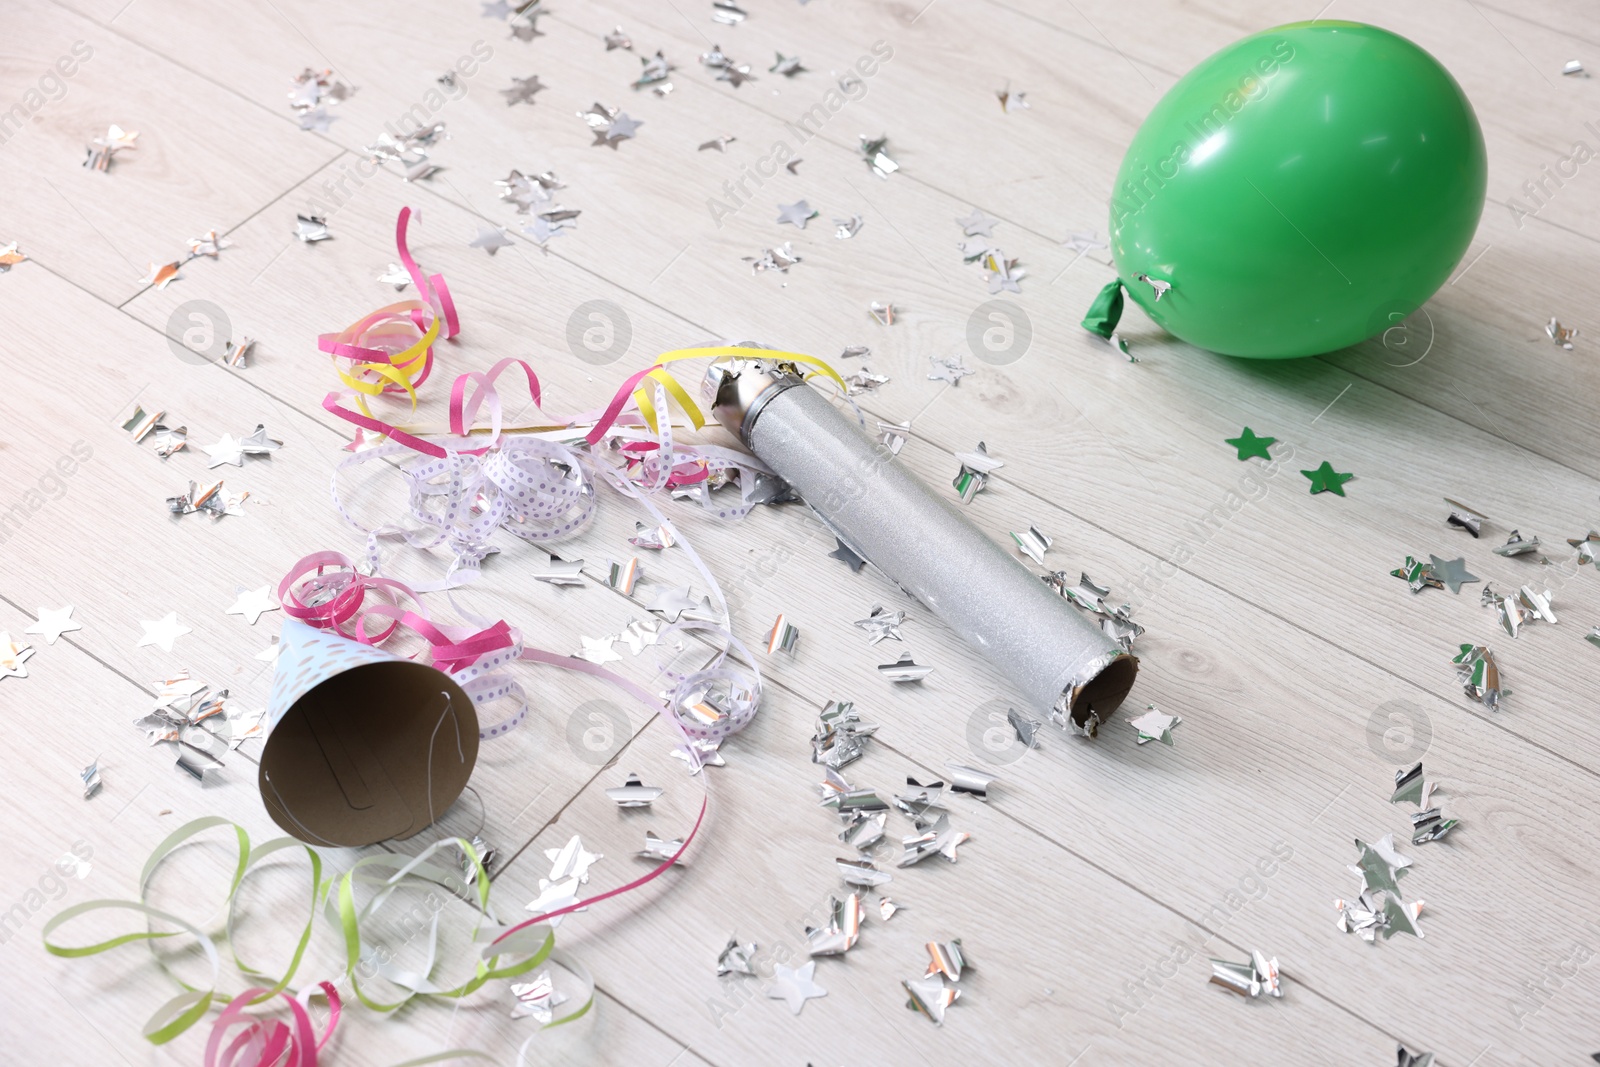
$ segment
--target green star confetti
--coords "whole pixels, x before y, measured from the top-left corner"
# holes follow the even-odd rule
[[[1328,491],[1344,497],[1343,483],[1353,478],[1353,474],[1336,472],[1328,461],[1324,461],[1316,470],[1302,470],[1301,473],[1311,481],[1310,491],[1312,495]]]
[[[1255,456],[1270,460],[1269,446],[1276,442],[1277,438],[1257,436],[1251,428],[1245,426],[1240,437],[1229,439],[1225,441],[1237,450],[1237,458],[1242,461]]]

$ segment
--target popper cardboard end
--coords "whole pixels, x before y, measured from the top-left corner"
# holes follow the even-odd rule
[[[443,814],[463,791],[474,767],[480,741],[474,703],[453,679],[434,668],[293,620],[285,620],[265,724],[266,734],[258,781],[267,812],[284,831],[309,844],[357,846],[416,835]]]

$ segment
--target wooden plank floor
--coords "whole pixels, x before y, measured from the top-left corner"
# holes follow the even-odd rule
[[[83,628],[35,650],[26,677],[0,680],[0,905],[12,919],[0,944],[0,1036],[19,1063],[199,1063],[204,1028],[152,1049],[138,1028],[176,989],[137,946],[77,962],[46,955],[37,929],[59,906],[128,895],[150,849],[183,820],[216,813],[276,837],[256,791],[252,748],[201,788],[130,728],[157,678],[186,667],[249,707],[265,704],[278,612],[252,626],[224,612],[238,588],[273,583],[303,553],[364,545],[328,502],[327,480],[351,435],[319,402],[334,381],[315,339],[394,297],[380,282],[399,208],[417,208],[412,250],[449,279],[465,329],[440,351],[445,377],[518,355],[538,367],[552,412],[592,408],[656,352],[721,336],[832,356],[860,344],[890,383],[861,400],[867,415],[914,423],[902,460],[937,487],[978,439],[1007,463],[966,512],[996,539],[1034,524],[1055,538],[1050,566],[1110,582],[1148,628],[1134,700],[1183,715],[1175,747],[1138,746],[1120,717],[1091,742],[1051,733],[1039,750],[995,756],[983,736],[1016,695],[983,662],[883,577],[829,560],[821,525],[799,508],[762,509],[731,526],[679,504],[670,512],[730,592],[738,635],[753,645],[780,611],[803,629],[797,656],[760,657],[770,685],[760,716],[709,773],[714,812],[690,862],[635,895],[566,919],[559,940],[596,978],[593,1017],[536,1039],[532,1062],[650,1065],[1035,1063],[1391,1064],[1397,1040],[1449,1067],[1578,1064],[1600,1047],[1600,652],[1582,638],[1600,619],[1600,572],[1577,569],[1564,542],[1600,524],[1600,194],[1586,168],[1520,223],[1507,205],[1591,132],[1600,82],[1559,72],[1574,57],[1600,70],[1600,11],[1577,0],[1290,3],[1286,0],[872,0],[745,0],[748,22],[716,25],[709,1],[557,0],[528,43],[470,0],[329,4],[308,0],[13,0],[0,50],[0,105],[23,100],[30,119],[0,147],[0,244],[16,239],[30,259],[0,277],[6,506],[42,499],[0,548],[0,628],[20,639],[39,608],[73,604]],[[1489,146],[1489,203],[1466,262],[1395,342],[1289,363],[1250,365],[1190,349],[1134,313],[1124,326],[1141,362],[1126,364],[1076,325],[1110,268],[1063,241],[1105,225],[1107,188],[1137,124],[1182,72],[1239,35],[1324,14],[1403,32],[1445,62],[1473,99]],[[641,831],[674,832],[699,806],[663,726],[598,683],[525,667],[532,720],[482,751],[471,794],[400,852],[477,829],[508,858],[493,882],[500,911],[517,916],[548,873],[542,852],[578,833],[598,853],[590,893],[636,877]],[[817,807],[808,740],[817,707],[852,698],[882,730],[851,781],[885,788],[990,758],[1002,778],[988,804],[954,802],[962,858],[895,872],[887,893],[907,908],[815,973],[829,993],[793,1017],[759,979],[714,976],[729,933],[794,959],[838,881],[835,821]],[[557,652],[643,617],[653,590],[699,580],[680,551],[652,555],[633,599],[598,580],[642,514],[606,493],[593,526],[558,546],[592,581],[564,589],[528,577],[538,551],[510,538],[463,600]],[[1335,929],[1332,899],[1352,895],[1353,839],[1405,834],[1404,808],[1387,803],[1395,766],[1420,754],[1461,828],[1445,842],[1406,849],[1427,937],[1368,945]],[[389,1016],[352,1008],[328,1061],[375,1067],[464,1046],[509,1064],[533,1031],[499,981],[459,1003],[422,999]],[[958,257],[955,218],[977,207],[1000,220],[995,239],[1029,271],[1011,305],[1029,318],[1032,347],[1011,363],[975,359],[965,337],[986,286]],[[1456,557],[1497,589],[1550,585],[1561,621],[1504,638],[1472,587],[1412,597],[1388,571],[1427,553]],[[170,520],[161,503],[206,469],[193,448],[260,423],[286,444],[271,458],[222,472],[252,497],[238,518]],[[727,217],[709,208],[876,43],[892,50],[843,109]],[[302,871],[284,862],[251,887],[240,950],[281,965],[303,920]],[[558,172],[581,219],[546,251],[521,236],[492,182],[511,169]],[[417,106],[448,126],[429,181],[357,173],[365,144]],[[210,842],[183,851],[156,881],[153,901],[215,925],[230,854]],[[961,937],[974,969],[942,1029],[905,1009],[901,981],[922,975],[925,941]],[[885,657],[848,624],[878,602],[908,609],[907,646],[937,669],[920,687],[889,687],[872,668]],[[168,341],[205,300],[259,344],[245,370],[181,359]],[[330,67],[357,89],[326,132],[300,131],[285,94],[302,67]],[[1284,999],[1244,1002],[1209,986],[1207,956],[1243,958],[1255,947],[1281,960]],[[569,318],[596,299],[625,315],[632,345],[614,364],[582,363],[569,348]],[[1492,645],[1513,696],[1493,715],[1464,699],[1448,660],[1466,640]],[[163,462],[119,428],[134,403],[187,422],[192,450]],[[234,244],[160,291],[138,278],[213,226]],[[617,152],[593,148],[577,113],[599,100],[645,123]],[[141,135],[108,175],[81,169],[83,144],[114,122]],[[630,770],[670,789],[647,818],[619,811],[603,794]],[[599,759],[567,739],[598,700],[627,720]],[[1289,446],[1275,466],[1239,465],[1222,442],[1247,424]],[[1345,499],[1308,495],[1298,471],[1326,459],[1357,475]],[[171,653],[137,645],[141,622],[174,611],[191,630]],[[903,171],[881,182],[861,164],[857,135],[885,133]],[[752,275],[743,258],[788,239],[805,260],[786,275]],[[657,47],[677,66],[665,99],[627,88]],[[321,924],[301,977],[338,976],[341,945]],[[1551,566],[1491,554],[1513,527],[1543,539]],[[1482,541],[1443,525],[1447,495],[1492,516]],[[696,61],[716,42],[757,76],[736,89]],[[439,557],[390,550],[384,566],[404,581],[438,578]],[[429,104],[436,77],[478,47],[481,63],[451,99]],[[332,242],[295,242],[294,214],[326,206]],[[776,206],[804,198],[822,214],[803,231],[775,225]],[[81,879],[54,880],[49,866],[76,844],[93,850]],[[959,356],[975,371],[957,386],[928,379],[930,359]],[[486,225],[510,226],[513,245],[492,257],[467,243]],[[381,481],[354,497],[373,522],[401,491]],[[74,776],[98,752],[106,785],[85,803]],[[548,89],[510,108],[499,91],[535,73]],[[1550,315],[1583,331],[1570,351],[1543,337]],[[60,82],[39,82],[81,40],[91,52]],[[647,656],[615,665],[642,685],[660,685]],[[465,960],[465,912],[446,914],[447,942]],[[418,419],[440,423],[443,387],[430,382]],[[768,73],[772,54],[800,55],[806,73]],[[1004,114],[993,94],[1008,84],[1032,106]],[[858,237],[834,240],[832,218],[863,216]],[[166,962],[194,981],[201,961],[180,950]],[[635,49],[606,51],[602,37],[620,24]],[[888,328],[867,314],[874,299],[900,309]],[[373,849],[327,852],[338,871]]]

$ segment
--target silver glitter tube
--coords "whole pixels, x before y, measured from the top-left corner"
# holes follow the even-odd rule
[[[1136,659],[899,462],[818,391],[806,385],[792,365],[755,358],[718,363],[707,376],[715,417],[792,486],[848,548],[886,574],[944,621],[1023,692],[1035,707],[1060,725],[1091,734],[1129,694],[1137,671]]]

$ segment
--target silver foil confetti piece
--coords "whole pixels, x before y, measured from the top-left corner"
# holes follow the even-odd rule
[[[1585,70],[1581,61],[1577,59],[1566,61],[1560,73],[1565,76],[1578,76],[1589,77],[1588,72]]]
[[[1545,331],[1554,344],[1569,351],[1573,349],[1573,341],[1578,335],[1578,329],[1565,327],[1553,316],[1546,325]]]
[[[620,809],[647,808],[665,792],[663,788],[644,785],[638,775],[630,773],[622,786],[606,788],[605,793]]]
[[[887,922],[896,912],[905,908],[905,906],[898,903],[886,896],[879,896],[879,912],[881,921]]]
[[[786,274],[791,266],[802,262],[802,257],[795,253],[790,242],[785,242],[776,248],[764,248],[754,257],[742,257],[743,261],[751,264],[753,274],[771,270]]]
[[[840,355],[839,359],[860,358],[864,359],[870,356],[870,347],[859,345],[851,345],[844,348]],[[880,422],[879,426],[886,425]],[[906,429],[910,429],[907,425]]]
[[[237,341],[229,340],[226,345],[223,360],[226,366],[244,368],[247,364],[248,358],[252,355],[257,341],[248,337],[242,337]]]
[[[892,874],[886,871],[881,871],[866,858],[840,858],[835,861],[840,875],[847,884],[871,888],[892,881]]]
[[[931,369],[928,377],[929,381],[939,380],[946,381],[953,385],[957,385],[962,378],[972,373],[971,369],[963,365],[959,357],[953,358],[933,356],[931,360]]]
[[[874,788],[850,788],[824,798],[820,805],[835,810],[841,817],[852,818],[859,818],[871,813],[886,811],[889,805]]]
[[[187,427],[183,426],[170,428],[163,425],[158,425],[152,443],[155,452],[161,459],[166,459],[175,453],[184,449],[187,442]]]
[[[887,135],[876,138],[860,135],[860,150],[864,160],[876,176],[886,178],[899,169],[899,165],[887,153]]]
[[[538,879],[539,895],[525,906],[525,910],[538,915],[560,910],[577,904],[580,898],[576,894],[578,879],[574,877],[557,881],[544,878]],[[548,925],[553,929],[559,926],[564,919],[564,914],[547,920]],[[577,911],[586,911],[584,907]]]
[[[920,682],[935,669],[931,666],[915,664],[911,652],[907,650],[902,652],[896,661],[892,663],[878,665],[877,669],[880,675],[894,683]]]
[[[902,867],[911,866],[936,853],[943,855],[951,863],[957,862],[957,851],[960,845],[971,839],[971,835],[962,831],[955,831],[950,827],[947,815],[942,815],[930,824],[918,824],[919,833],[902,838],[903,853],[896,865]]]
[[[1480,537],[1482,525],[1487,521],[1486,516],[1463,504],[1448,498],[1444,498],[1445,503],[1450,506],[1451,511],[1445,520],[1447,524],[1464,530],[1476,538]]]
[[[716,974],[719,978],[734,973],[752,976],[756,975],[752,959],[757,950],[756,943],[739,943],[736,936],[730,936],[726,946],[719,955]]]
[[[706,69],[714,71],[717,80],[729,82],[734,88],[738,88],[743,82],[757,80],[751,72],[749,65],[738,63],[725,54],[718,45],[713,45],[712,50],[699,56],[699,60]]]
[[[1527,585],[1522,585],[1518,591],[1517,600],[1520,605],[1530,617],[1553,624],[1559,622],[1550,605],[1552,593],[1549,589],[1540,592]]]
[[[699,774],[704,767],[721,767],[726,765],[726,761],[720,754],[720,740],[694,738],[675,746],[671,754],[673,758],[680,759],[689,765],[691,776]]]
[[[848,846],[863,851],[869,849],[883,839],[886,827],[887,814],[883,811],[872,814],[858,811],[852,815],[852,820],[839,835],[841,841]]]
[[[1408,555],[1402,567],[1392,570],[1391,575],[1407,581],[1413,596],[1426,588],[1443,588],[1443,582],[1435,575],[1431,564],[1425,564]]]
[[[652,831],[646,830],[644,849],[634,853],[636,857],[654,862],[661,863],[671,860],[684,846],[683,839],[665,839],[657,837]],[[677,863],[684,866],[685,861],[680,858]]]
[[[526,983],[510,983],[509,989],[515,1000],[511,1013],[511,1019],[532,1018],[541,1025],[549,1025],[554,1017],[553,1009],[566,1001],[566,996],[555,990],[549,971],[542,971]]]
[[[828,923],[821,927],[805,927],[805,934],[808,945],[808,952],[810,956],[842,955],[855,945],[859,939],[863,913],[862,897],[860,891],[850,893],[842,899],[830,896]]]
[[[735,26],[748,19],[748,12],[737,6],[734,0],[713,0],[713,7],[712,20],[723,25]]]
[[[1485,646],[1461,644],[1459,654],[1452,659],[1466,694],[1492,711],[1497,711],[1501,697],[1510,695],[1510,691],[1502,689],[1497,665],[1491,650]]]
[[[925,976],[930,977],[941,974],[951,982],[959,982],[965,970],[972,965],[964,958],[961,939],[957,938],[947,942],[927,942],[925,946],[930,956],[930,961]]]
[[[635,584],[641,573],[638,557],[632,557],[625,562],[613,560],[608,561],[606,583],[612,588],[628,596],[632,595]]]
[[[203,785],[208,779],[208,775],[214,776],[216,771],[220,770],[223,764],[205,752],[188,746],[181,746],[174,765],[176,769],[182,771]]]
[[[882,325],[889,326],[893,325],[898,312],[896,307],[891,303],[886,301],[872,301],[869,305],[869,314]]]
[[[213,228],[200,237],[191,238],[186,242],[190,257],[208,256],[214,259],[218,258],[220,250],[232,246],[233,242],[227,238],[219,236],[217,230]]]
[[[1600,571],[1600,533],[1591,529],[1585,538],[1567,538],[1568,543],[1578,551],[1578,564],[1580,568],[1587,564],[1592,564]]]
[[[981,262],[986,273],[989,293],[996,294],[1005,291],[1021,294],[1019,282],[1026,274],[1026,270],[1018,270],[1018,259],[1008,258],[1002,250],[996,248],[991,250],[982,257]]]
[[[266,455],[281,448],[283,442],[278,440],[267,437],[263,424],[258,424],[254,431],[242,438],[239,443],[241,453],[249,455]]]
[[[18,242],[12,241],[0,246],[0,275],[7,272],[18,263],[26,261],[27,257],[19,251]]]
[[[315,243],[320,241],[332,239],[332,235],[324,218],[319,216],[297,215],[294,236],[303,243]]]
[[[102,785],[101,775],[98,763],[98,756],[97,758],[81,770],[80,777],[83,788],[83,798],[88,801],[101,791]]]
[[[666,526],[647,527],[641,522],[636,522],[636,532],[635,536],[628,538],[629,543],[639,548],[658,551],[671,546],[674,542],[671,532]]]
[[[1397,1067],[1432,1067],[1434,1059],[1434,1052],[1413,1052],[1403,1044],[1398,1044],[1397,1049]]]
[[[910,434],[910,427],[909,422],[902,424],[888,423],[880,421],[878,425],[879,432],[878,439],[879,443],[889,450],[891,455],[898,456]]]
[[[123,429],[131,434],[135,443],[140,443],[148,435],[159,427],[166,412],[146,413],[142,407],[136,406],[134,412],[122,425]]]
[[[913,791],[895,796],[894,805],[902,812],[915,820],[922,819],[932,809],[943,809],[942,799],[945,786],[944,781],[935,781],[925,785],[908,776],[906,783]]]
[[[9,632],[0,631],[0,679],[10,677],[27,678],[28,674],[25,662],[34,655],[34,648],[24,643],[15,642],[10,636]]]
[[[588,881],[589,867],[595,862],[603,858],[602,854],[591,854],[584,849],[579,835],[574,835],[563,847],[543,850],[546,857],[552,864],[549,877],[552,882],[557,882],[572,878],[583,884]]]
[[[875,391],[880,386],[888,383],[891,379],[886,375],[874,374],[869,367],[864,366],[859,370],[845,377],[847,395],[856,396]]]
[[[719,152],[725,152],[727,145],[736,141],[736,137],[729,135],[723,135],[711,139],[698,145],[697,151],[715,150]]]
[[[1507,634],[1514,638],[1519,636],[1520,626],[1526,621],[1527,615],[1517,597],[1505,597],[1494,592],[1492,586],[1486,586],[1479,601],[1482,605],[1496,610],[1498,623]]]
[[[1592,628],[1590,633],[1586,635],[1586,640],[1597,647],[1600,647],[1600,625],[1597,625]]]
[[[484,250],[493,257],[501,248],[512,247],[514,243],[509,239],[504,228],[496,226],[490,227],[480,227],[477,235],[467,246]]]
[[[1355,843],[1360,852],[1357,863],[1349,869],[1362,878],[1365,891],[1382,891],[1399,894],[1398,877],[1410,866],[1412,861],[1395,850],[1393,834],[1386,834],[1375,843],[1369,844],[1358,838]]]
[[[1030,108],[1025,92],[1013,92],[1008,85],[996,91],[996,95],[1001,105],[1003,113],[1012,113]]]
[[[1433,577],[1455,594],[1459,595],[1461,584],[1481,581],[1478,577],[1469,573],[1466,569],[1464,558],[1458,557],[1452,560],[1445,560],[1438,556],[1430,554],[1430,566]]]
[[[828,554],[829,558],[835,558],[846,564],[854,572],[859,572],[865,564],[865,560],[842,541],[836,538],[836,548]]]
[[[818,216],[819,212],[811,208],[806,200],[802,199],[791,204],[779,204],[778,224],[789,224],[803,230],[809,220]]]
[[[480,864],[484,873],[492,875],[499,858],[498,850],[488,844],[481,835],[475,834],[471,839],[470,843],[477,857],[477,864],[473,863],[469,856],[463,851],[461,858],[462,879],[469,885],[477,884]]]
[[[869,634],[869,645],[875,645],[886,639],[904,641],[898,629],[905,619],[905,610],[888,611],[881,605],[874,604],[867,618],[854,621],[852,625]]]
[[[945,767],[946,776],[950,779],[949,786],[951,792],[970,796],[981,801],[987,801],[989,788],[999,778],[969,766],[953,762],[946,762]]]
[[[617,638],[613,635],[608,635],[598,638],[590,638],[586,636],[579,636],[583,646],[580,651],[573,653],[573,658],[580,659],[597,664],[620,661],[621,657],[614,651],[614,643]]]
[[[1424,788],[1425,782],[1422,762],[1418,761],[1415,765],[1408,769],[1401,769],[1395,772],[1395,787],[1391,797],[1391,804],[1407,801],[1420,805],[1424,804]]]
[[[1519,531],[1513,529],[1505,544],[1494,549],[1495,554],[1509,558],[1521,556],[1536,552],[1541,545],[1537,536],[1525,539],[1521,536]]]
[[[937,1025],[942,1026],[947,1009],[959,999],[961,991],[948,985],[941,975],[906,981],[901,982],[908,994],[907,1007],[925,1015]]]
[[[800,630],[795,626],[788,622],[785,615],[779,614],[769,633],[768,644],[768,655],[774,654],[781,651],[793,656],[800,636]]]
[[[989,217],[980,209],[974,208],[971,214],[965,217],[959,217],[955,220],[962,228],[963,234],[970,237],[974,236],[993,237],[993,227],[998,224],[1000,220]]]
[[[1030,526],[1026,534],[1020,534],[1014,531],[1009,532],[1011,537],[1019,549],[1040,565],[1044,564],[1044,555],[1051,546],[1053,540],[1042,533],[1035,526]]]
[[[864,220],[860,214],[853,214],[848,218],[834,218],[835,231],[834,235],[836,239],[844,240],[853,238],[863,228]],[[860,354],[865,355],[864,349]]]
[[[802,66],[800,57],[796,56],[785,57],[780,51],[776,56],[774,64],[769,68],[770,72],[779,74],[791,78],[795,75],[808,69]]]
[[[810,960],[798,968],[792,968],[779,964],[774,965],[774,980],[767,993],[768,998],[784,1000],[794,1015],[799,1015],[806,1000],[826,996],[828,991],[813,981],[816,965],[815,960]]]
[[[623,27],[619,25],[611,32],[604,35],[605,50],[609,52],[619,48],[632,51],[633,43],[630,37],[624,32]]]
[[[583,559],[566,561],[550,554],[544,566],[538,566],[531,576],[538,580],[554,585],[581,585],[585,583],[582,575]]]
[[[1212,973],[1209,982],[1239,995],[1254,999],[1263,995],[1282,998],[1277,959],[1267,957],[1258,950],[1252,950],[1250,960],[1242,965],[1223,960],[1211,959]]]
[[[834,700],[825,705],[818,715],[817,728],[813,737],[813,762],[838,770],[861,756],[868,741],[878,729],[876,725],[862,722],[852,703]]]
[[[1150,286],[1154,292],[1154,302],[1159,303],[1165,294],[1172,289],[1172,284],[1167,281],[1154,278],[1144,273],[1137,273],[1136,279],[1144,282]]]
[[[1181,717],[1161,712],[1151,703],[1145,713],[1128,721],[1137,731],[1137,744],[1141,745],[1155,740],[1170,747],[1174,745],[1172,737],[1172,729],[1183,722]]]
[[[692,611],[700,606],[701,600],[694,597],[690,586],[682,587],[665,587],[657,592],[650,603],[645,606],[647,610],[660,614],[669,622],[677,622],[683,613]]]
[[[1038,747],[1038,734],[1043,726],[1042,721],[1034,719],[1013,707],[1007,709],[1007,719],[1020,742],[1030,749]]]
[[[626,112],[595,102],[588,111],[578,112],[579,117],[585,121],[594,136],[591,146],[606,146],[616,150],[621,140],[635,137],[637,128],[643,125],[642,121],[632,119]]]
[[[1413,845],[1419,845],[1442,839],[1458,825],[1459,820],[1443,818],[1439,807],[1433,807],[1410,815],[1413,831],[1411,840]]]
[[[648,88],[656,95],[664,97],[672,91],[672,84],[669,79],[670,73],[675,68],[659,49],[652,57],[640,57],[642,68],[639,78],[632,83],[632,87],[636,90]]]
[[[117,124],[110,124],[104,137],[95,137],[86,148],[85,168],[101,172],[108,172],[117,152],[138,147],[135,143],[139,133],[123,131]]]

